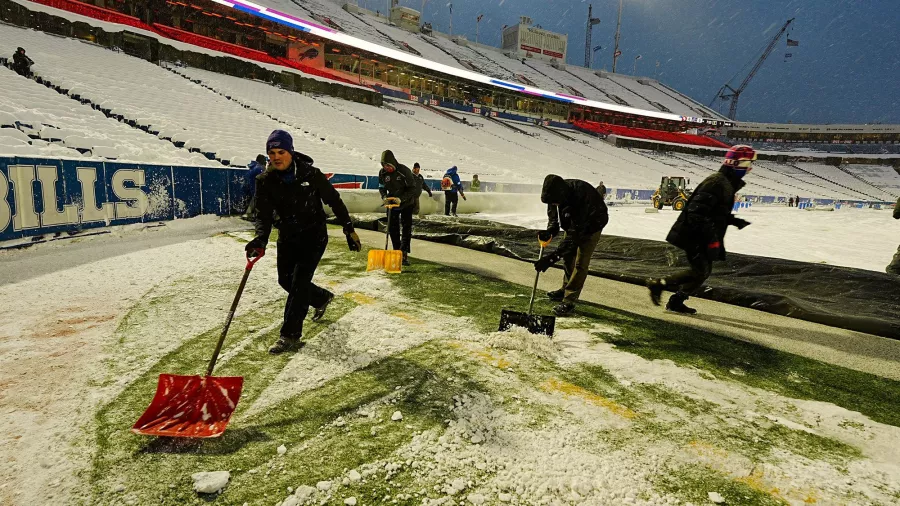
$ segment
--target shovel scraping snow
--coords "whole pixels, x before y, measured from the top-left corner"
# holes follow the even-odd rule
[[[211,360],[204,376],[186,376],[167,374],[160,374],[158,381],[157,390],[151,403],[132,428],[132,432],[143,435],[177,437],[208,438],[220,436],[224,431],[237,405],[242,389],[243,377],[212,377],[212,373],[248,278],[253,266],[264,254],[264,250],[255,250],[256,255],[248,260],[243,276],[227,317],[225,325]]]

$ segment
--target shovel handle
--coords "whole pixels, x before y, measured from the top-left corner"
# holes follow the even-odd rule
[[[532,314],[536,291],[539,281],[540,271],[537,271],[530,300],[528,313],[529,317]],[[545,245],[545,243],[539,241],[540,247],[539,260],[542,258]]]
[[[257,256],[252,258],[248,256],[245,270],[238,289],[231,306],[222,332],[205,374],[205,376],[211,376],[221,349],[223,345],[244,289],[251,271],[255,263],[259,261],[264,255],[264,251]]]

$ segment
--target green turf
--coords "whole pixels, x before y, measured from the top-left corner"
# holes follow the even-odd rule
[[[623,386],[601,366],[563,367],[538,357],[498,350],[491,352],[516,364],[510,376],[463,349],[446,342],[430,342],[382,360],[251,414],[247,410],[293,356],[270,356],[266,349],[278,336],[277,324],[269,333],[249,333],[247,328],[268,328],[280,318],[283,299],[258,306],[234,320],[228,346],[249,338],[247,346],[216,370],[216,375],[242,375],[245,379],[244,392],[232,422],[222,438],[197,442],[176,442],[133,435],[128,430],[150,401],[158,373],[199,374],[219,333],[218,327],[185,339],[178,348],[161,359],[97,413],[95,421],[96,456],[85,478],[91,487],[84,504],[121,503],[133,493],[141,503],[166,504],[259,504],[273,504],[287,496],[287,488],[332,478],[347,470],[387,458],[420,431],[441,431],[454,395],[474,391],[506,396],[524,385],[533,388],[552,380],[563,381],[635,414],[631,429],[598,434],[596,444],[610,450],[641,441],[662,441],[684,447],[698,441],[763,462],[776,449],[841,465],[860,457],[858,450],[837,441],[774,424],[711,424],[707,430],[683,430],[680,423],[659,421],[654,415],[663,410],[683,416],[726,416],[711,402],[689,398],[658,385]],[[617,328],[620,335],[598,334],[594,337],[647,359],[668,359],[724,381],[740,383],[792,397],[829,402],[862,412],[878,421],[899,425],[900,384],[693,329],[595,305],[580,304],[580,319],[562,321],[560,327],[586,327],[595,321]],[[468,318],[481,333],[496,331],[502,308],[525,308],[527,288],[415,259],[413,266],[390,278],[397,290],[420,308]],[[661,491],[675,491],[682,498],[704,502],[707,488],[713,486],[732,504],[776,504],[778,500],[706,468],[683,468],[656,483]],[[401,468],[390,483],[374,480],[341,488],[343,496],[356,495],[361,504],[434,485],[417,482],[409,469]],[[345,243],[333,239],[319,270],[338,280],[363,275],[364,253],[347,253]],[[190,473],[225,469],[232,471],[232,480],[221,497],[199,497],[190,490]],[[168,295],[150,295],[129,312],[118,332],[122,340],[147,318],[158,318]],[[306,325],[306,339],[314,342],[319,332],[355,307],[353,302],[339,296],[329,309],[327,321]],[[523,407],[532,427],[539,427],[548,420],[565,415],[557,407],[532,403]],[[402,410],[404,418],[400,424],[389,421],[392,410]],[[537,303],[537,312],[547,312],[551,306],[544,298]],[[421,497],[398,500],[398,504],[421,504]],[[362,407],[377,414],[373,419],[356,414]],[[281,444],[288,446],[288,454],[277,458],[276,449]],[[118,483],[126,486],[126,493],[114,492]],[[729,373],[739,367],[744,375]],[[343,426],[332,423],[343,416]]]

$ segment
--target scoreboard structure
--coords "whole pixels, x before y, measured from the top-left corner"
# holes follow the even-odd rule
[[[502,39],[502,49],[513,53],[521,58],[532,58],[547,61],[557,61],[561,63],[565,63],[567,51],[567,35],[553,32],[532,25],[532,19],[522,15],[518,24],[504,28]]]

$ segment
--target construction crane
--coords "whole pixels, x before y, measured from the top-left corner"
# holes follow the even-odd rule
[[[761,67],[774,49],[778,42],[795,18],[790,18],[782,27],[765,49],[753,68],[736,89],[731,87],[727,82],[717,93],[710,104],[710,108],[719,98],[724,102],[731,101],[728,117],[732,120],[736,119],[737,108],[740,96]]]

